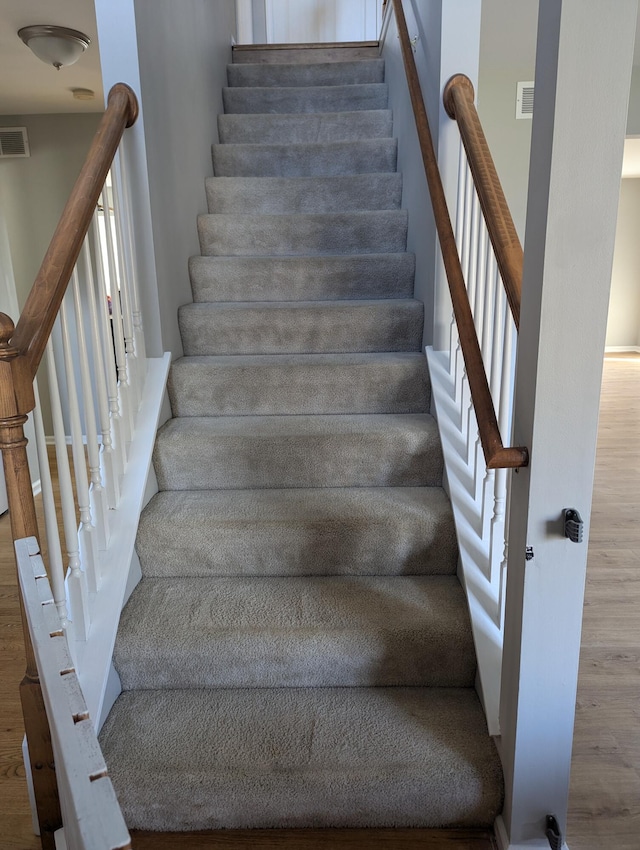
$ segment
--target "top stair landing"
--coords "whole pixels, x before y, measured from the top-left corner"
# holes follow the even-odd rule
[[[308,44],[267,44],[233,45],[233,64],[307,64],[364,60],[379,58],[379,42],[375,41],[368,42],[351,42]]]

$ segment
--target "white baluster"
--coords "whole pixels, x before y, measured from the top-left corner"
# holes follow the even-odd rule
[[[471,209],[471,222],[470,236],[467,289],[470,306],[475,320],[479,289],[478,270],[478,260],[482,218],[477,194],[473,186]],[[462,410],[462,431],[466,439],[466,463],[469,467],[473,461],[473,453],[478,430],[474,427],[475,417],[472,398],[470,391],[465,401],[466,406]]]
[[[459,153],[458,178],[456,213],[455,241],[460,253],[463,241],[465,214],[465,203],[466,183],[468,170],[466,156],[462,140],[460,140]],[[449,374],[454,378],[460,344],[455,315],[452,310],[452,315],[450,327],[449,360]]]
[[[515,327],[504,296],[504,304],[502,330],[504,342],[502,352],[502,370],[498,414],[498,422],[503,441],[510,442],[511,438],[511,424],[513,383],[512,379]],[[493,585],[499,581],[498,567],[505,554],[505,536],[506,524],[505,517],[508,482],[508,470],[500,469],[496,472],[494,515],[492,519],[490,548],[491,580]]]
[[[132,439],[133,429],[131,389],[129,383],[125,349],[117,263],[115,254],[112,217],[107,204],[104,204],[104,216],[109,274],[111,285],[112,321],[116,360],[120,406],[125,443],[128,447]],[[103,199],[107,200],[106,196],[103,192]]]
[[[87,640],[90,625],[87,580],[85,574],[81,569],[77,523],[66,438],[62,413],[57,375],[52,343],[50,338],[47,344],[47,366],[59,483],[64,533],[69,565],[69,573],[67,581],[71,611],[76,640]]]
[[[135,419],[140,402],[139,383],[134,339],[132,298],[131,297],[131,280],[133,276],[128,244],[125,238],[122,208],[120,200],[120,190],[116,173],[112,170],[112,187],[114,207],[114,218],[121,299],[121,313],[123,328],[127,373],[130,390],[132,417],[132,433],[135,426]]]
[[[95,286],[88,237],[83,248],[87,279],[87,289],[91,329],[92,348],[94,361],[96,384],[96,397],[99,413],[102,449],[100,456],[106,489],[108,507],[114,509],[118,506],[120,495],[119,476],[124,467],[119,470],[117,453],[113,446],[103,348],[101,343],[99,317],[97,308]],[[92,231],[97,247],[97,266],[99,275],[104,272],[101,267],[102,260],[97,223],[94,215]],[[101,287],[101,296],[106,304],[106,298]]]
[[[127,253],[131,266],[131,297],[132,303],[135,349],[140,378],[143,383],[146,375],[146,353],[143,324],[137,275],[136,253],[131,199],[127,160],[125,153],[121,146],[116,156],[116,169],[119,175],[120,185],[122,193],[122,206],[124,231],[127,237],[128,249]]]
[[[37,383],[34,380],[34,391],[36,402],[36,406],[34,410],[34,420],[36,441],[45,523],[45,531],[48,554],[48,573],[53,594],[54,602],[60,619],[61,625],[66,634],[70,652],[74,652],[75,648],[73,628],[68,613],[63,562],[52,480]]]
[[[102,480],[92,383],[89,364],[89,353],[85,335],[83,309],[81,299],[77,267],[72,274],[73,297],[74,301],[77,335],[77,341],[80,364],[81,379],[84,407],[85,425],[90,482],[90,494],[93,518],[97,539],[98,550],[106,551],[109,535],[109,524],[107,496]],[[87,261],[87,245],[86,240],[83,247],[83,255],[85,271],[90,273],[90,260]]]
[[[74,359],[66,300],[62,301],[60,313],[64,358],[67,383],[69,410],[77,501],[80,515],[80,528],[78,533],[83,566],[85,571],[90,592],[97,591],[100,581],[97,539],[96,530],[92,520],[82,428],[74,368]]]
[[[120,487],[119,478],[124,472],[127,462],[127,456],[125,436],[123,432],[122,415],[120,411],[120,401],[118,397],[118,377],[116,373],[116,367],[113,334],[107,298],[107,284],[105,276],[105,259],[103,255],[97,213],[93,219],[93,233],[97,254],[98,288],[98,316],[102,332],[102,353],[104,358],[105,372],[107,380],[107,395],[109,407],[109,417],[111,424],[112,443],[114,454],[114,464],[116,468],[116,486],[118,492],[113,495],[118,497],[112,507],[115,507],[120,497]]]
[[[477,325],[482,357],[492,398],[496,398],[492,381],[492,367],[494,363],[493,345],[500,343],[495,337],[495,298],[497,266],[493,252],[490,248],[487,228],[483,225],[482,251],[482,271],[481,275],[483,295],[483,302],[477,313]],[[487,520],[486,495],[490,488],[494,472],[486,467],[479,431],[475,448],[474,484],[475,500],[480,502],[480,512],[481,526],[478,532],[483,536]]]

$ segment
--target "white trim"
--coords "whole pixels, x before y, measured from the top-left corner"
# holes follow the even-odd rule
[[[121,499],[116,510],[109,548],[109,564],[102,562],[103,578],[99,594],[99,604],[95,604],[97,595],[91,594],[92,616],[90,633],[86,642],[77,641],[77,659],[78,677],[92,718],[101,718],[118,624],[128,584],[139,517],[144,499],[157,427],[164,400],[167,376],[171,358],[168,352],[161,358],[147,359],[148,369],[143,396],[137,419],[138,424],[131,446],[127,468],[122,481]]]
[[[34,497],[38,496],[41,492],[42,491],[41,484],[41,480],[40,478],[33,482],[32,485],[32,489],[33,495]]]
[[[628,346],[605,346],[605,354],[612,353],[622,353],[627,352],[640,353],[640,346],[626,345]]]
[[[535,839],[526,843],[510,844],[506,829],[502,815],[499,815],[494,824],[494,833],[498,850],[539,850],[548,850],[549,844],[546,839]],[[562,850],[570,850],[566,842],[563,845]]]

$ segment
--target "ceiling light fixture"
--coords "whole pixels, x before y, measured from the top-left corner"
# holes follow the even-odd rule
[[[90,44],[90,38],[81,32],[73,29],[51,25],[35,25],[22,28],[18,31],[18,35],[21,39],[42,62],[53,65],[58,71],[61,67],[74,64]]]

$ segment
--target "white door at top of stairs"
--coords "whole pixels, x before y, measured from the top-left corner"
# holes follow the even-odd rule
[[[265,0],[267,42],[272,44],[285,43],[305,43],[376,40],[380,32],[382,0]]]

